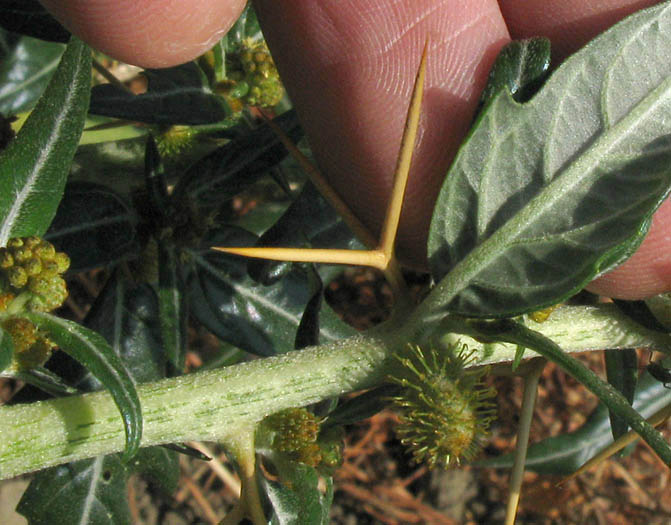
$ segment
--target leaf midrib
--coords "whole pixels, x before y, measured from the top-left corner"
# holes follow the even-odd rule
[[[602,158],[615,148],[618,143],[629,136],[630,131],[634,128],[661,103],[671,98],[671,77],[667,77],[662,83],[635,105],[629,113],[601,135],[585,152],[572,162],[520,210],[486,240],[472,249],[445,277],[431,293],[425,304],[432,304],[433,310],[439,305],[445,307],[485,268],[501,255],[501,246],[506,246],[523,232],[525,228],[549,209],[555,207],[565,194],[590,177]],[[499,100],[491,106],[498,105],[501,101],[501,97],[507,97],[507,103],[514,103],[509,93],[505,91],[498,95]],[[429,316],[429,320],[443,316],[442,312]],[[433,302],[430,297],[440,297],[440,301]],[[548,136],[544,148],[551,141]],[[535,110],[532,105],[527,111]],[[535,99],[531,104],[541,102]]]

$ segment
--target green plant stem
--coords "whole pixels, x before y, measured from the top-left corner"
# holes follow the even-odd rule
[[[242,425],[255,423],[271,413],[290,407],[304,406],[328,398],[380,384],[392,366],[391,355],[409,343],[422,342],[406,336],[414,332],[414,327],[381,325],[367,334],[270,358],[257,360],[233,366],[140,385],[138,391],[143,409],[144,423],[142,446],[191,441],[229,441]],[[122,451],[125,443],[123,425],[116,406],[108,393],[100,392],[23,405],[0,407],[0,479],[67,462]],[[535,328],[568,351],[580,351],[609,348],[647,347],[667,352],[671,349],[671,337],[639,327],[608,304],[597,307],[564,307],[553,313],[550,319]],[[516,344],[485,345],[461,336],[486,362],[511,362],[515,354]]]
[[[514,524],[521,492],[530,432],[532,418],[536,400],[539,380],[546,363],[546,359],[540,359],[533,362],[533,367],[524,378],[524,391],[519,424],[517,435],[517,440],[513,468],[511,473],[510,490],[507,506],[505,524],[510,525]]]

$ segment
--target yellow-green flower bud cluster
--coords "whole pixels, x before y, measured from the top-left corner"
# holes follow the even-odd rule
[[[11,336],[13,344],[13,361],[9,369],[18,371],[29,370],[44,364],[50,356],[55,346],[50,340],[35,327],[35,325],[25,318],[17,317],[9,317],[1,322],[2,329]]]
[[[284,453],[292,460],[311,466],[317,466],[321,461],[321,453],[317,440],[319,433],[320,422],[315,415],[303,408],[290,408],[267,417],[264,422],[274,434],[271,443],[272,448],[278,452]]]
[[[343,434],[341,428],[329,428],[324,433],[320,431],[321,420],[305,408],[289,408],[267,417],[263,422],[264,431],[271,435],[270,446],[274,451],[285,455],[289,460],[318,468],[325,473],[331,473],[342,463]]]
[[[269,108],[278,104],[284,95],[284,89],[275,65],[265,42],[244,41],[239,50],[227,54],[227,79],[216,88],[224,95],[234,111],[241,109],[240,104]]]
[[[61,306],[67,297],[67,287],[62,275],[69,268],[70,260],[65,253],[57,252],[52,244],[38,237],[11,238],[6,247],[0,248],[0,306],[6,302],[5,309],[10,308],[8,294],[16,296],[21,295],[25,298],[24,292],[31,292],[31,296],[24,304],[29,310],[40,311],[51,311]]]
[[[195,144],[198,133],[194,128],[183,125],[174,125],[160,131],[156,138],[156,144],[161,157],[175,157],[191,148]]]

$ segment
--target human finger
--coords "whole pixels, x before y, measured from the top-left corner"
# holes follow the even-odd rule
[[[144,67],[156,68],[172,66],[189,61],[206,51],[225,35],[244,8],[245,0],[190,0],[186,2],[179,0],[40,0],[65,27],[95,48],[121,61]]]

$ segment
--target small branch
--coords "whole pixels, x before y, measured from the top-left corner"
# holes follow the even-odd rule
[[[540,359],[534,363],[533,369],[524,377],[524,392],[517,438],[513,467],[511,474],[510,489],[505,521],[505,525],[513,525],[515,520],[520,497],[527,452],[531,423],[535,405],[537,394],[538,383],[543,370],[546,363],[546,359]]]
[[[241,496],[241,501],[246,515],[253,521],[254,525],[266,525],[267,521],[264,514],[261,497],[259,492],[256,475],[255,424],[240,425],[234,434],[225,440],[224,444],[233,455],[238,463],[242,487]]]

